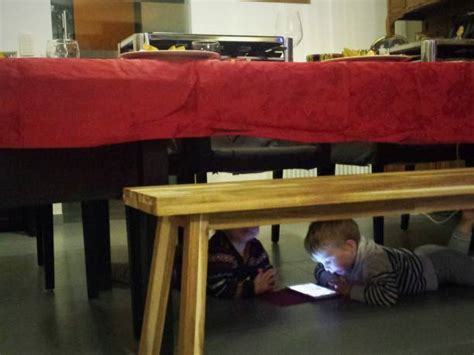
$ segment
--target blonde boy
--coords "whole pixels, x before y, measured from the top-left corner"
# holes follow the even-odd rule
[[[332,288],[351,299],[373,305],[380,305],[389,306],[395,304],[400,296],[420,293],[430,290],[436,290],[439,284],[449,282],[474,286],[474,260],[467,256],[471,239],[471,232],[474,221],[474,210],[463,211],[461,220],[452,235],[447,247],[428,245],[417,248],[414,252],[404,249],[389,248],[377,244],[361,236],[357,224],[352,220],[343,220],[320,222],[313,222],[310,226],[305,241],[305,247],[314,261],[318,263],[315,272],[315,277],[318,284]]]

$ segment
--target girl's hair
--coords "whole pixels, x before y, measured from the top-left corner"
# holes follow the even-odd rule
[[[357,223],[351,219],[347,219],[345,220],[323,221],[312,222],[310,225],[304,242],[305,248],[312,258],[315,259],[315,254],[323,247],[327,245],[339,245],[348,240],[354,240],[358,244],[360,240],[360,232]]]

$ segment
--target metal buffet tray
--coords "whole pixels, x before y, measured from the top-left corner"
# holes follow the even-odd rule
[[[390,49],[390,54],[403,55],[419,55],[422,61],[430,62],[435,61],[474,60],[474,39],[430,39],[417,42],[414,42],[398,46]]]
[[[185,46],[186,49],[192,49],[192,41],[218,41],[220,44],[220,50],[221,58],[245,58],[249,60],[282,61],[293,61],[293,42],[291,38],[280,36],[258,36],[236,35],[196,34],[191,34],[160,32],[153,32],[151,33],[136,33],[121,41],[118,45],[118,52],[120,54],[132,51],[139,51],[143,49],[144,44],[150,44],[162,50],[166,50],[173,45],[178,46]]]

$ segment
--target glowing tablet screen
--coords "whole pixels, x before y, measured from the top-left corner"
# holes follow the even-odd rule
[[[332,296],[337,295],[337,292],[331,289],[319,286],[313,283],[305,283],[307,284],[302,284],[290,286],[287,287],[293,290],[307,295],[312,297],[317,298]]]

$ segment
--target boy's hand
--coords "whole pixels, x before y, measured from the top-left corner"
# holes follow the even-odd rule
[[[343,277],[340,277],[334,280],[331,280],[330,284],[332,288],[342,295],[344,296],[348,296],[350,295],[351,287],[350,283]]]
[[[276,279],[275,274],[275,270],[272,268],[264,271],[261,269],[258,270],[258,273],[254,280],[254,291],[256,295],[257,295],[273,290],[275,287]]]

